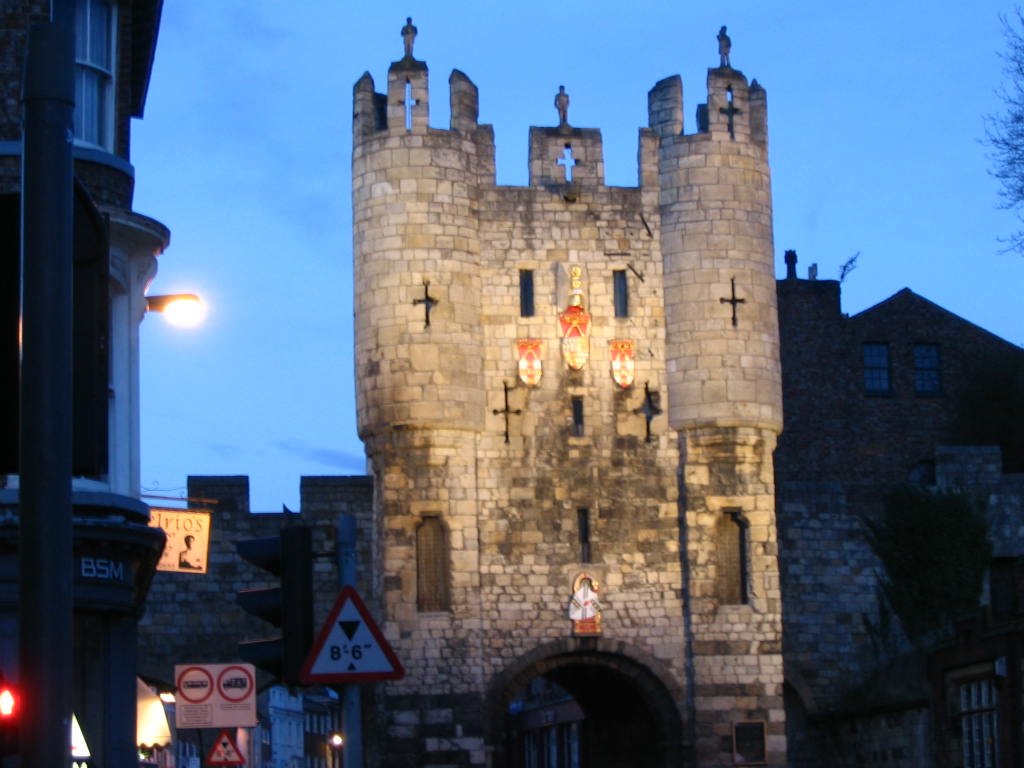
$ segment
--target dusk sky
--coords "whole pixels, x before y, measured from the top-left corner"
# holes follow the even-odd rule
[[[783,251],[798,251],[800,277],[816,262],[820,279],[836,279],[844,262],[859,253],[855,270],[843,282],[843,310],[854,315],[906,287],[1015,344],[1024,343],[1024,257],[1002,251],[1018,220],[1001,209],[984,139],[986,116],[1000,112],[1004,41],[1000,16],[1014,13],[1012,2],[872,1],[843,3],[737,0],[728,3],[597,0],[396,3],[313,0],[166,0],[144,118],[132,124],[132,159],[136,174],[135,210],[165,223],[173,234],[150,293],[198,292],[208,305],[206,323],[195,330],[180,330],[151,315],[142,327],[142,493],[183,497],[187,475],[250,475],[253,511],[298,510],[300,476],[364,474],[363,450],[355,429],[352,310],[351,165],[352,85],[367,70],[383,92],[388,65],[403,55],[401,29],[410,14],[419,31],[414,54],[430,67],[431,125],[448,128],[448,76],[457,67],[480,88],[480,122],[494,125],[499,184],[526,184],[528,127],[558,125],[552,97],[563,84],[572,99],[568,119],[575,126],[602,129],[608,185],[636,186],[637,129],[647,125],[647,92],[661,79],[678,73],[683,79],[685,133],[693,132],[695,107],[706,99],[706,70],[718,64],[716,33],[725,24],[732,39],[732,65],[766,88],[775,222],[776,275],[784,275]]]

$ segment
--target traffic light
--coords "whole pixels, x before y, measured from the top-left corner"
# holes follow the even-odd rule
[[[0,757],[5,757],[17,754],[19,745],[19,730],[21,715],[21,696],[17,687],[7,681],[0,672]]]
[[[299,673],[313,641],[312,550],[311,528],[304,526],[287,526],[276,536],[236,542],[236,549],[243,559],[280,578],[280,586],[243,590],[237,594],[237,602],[244,610],[281,628],[281,635],[277,638],[240,642],[238,648],[240,658],[271,674],[289,686],[299,685]]]

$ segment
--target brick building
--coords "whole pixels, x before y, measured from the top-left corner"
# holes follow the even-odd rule
[[[968,766],[998,764],[951,759],[950,734],[957,730],[945,675],[970,667],[976,680],[987,652],[990,667],[997,647],[1014,647],[1013,628],[1020,615],[1019,587],[991,588],[981,597],[986,604],[1001,603],[998,629],[985,622],[982,635],[1001,638],[967,650],[962,642],[928,662],[928,650],[952,640],[952,627],[923,643],[912,644],[890,616],[882,595],[883,566],[870,544],[865,521],[879,520],[887,492],[902,484],[968,492],[983,501],[994,549],[993,574],[1013,573],[1013,565],[1024,553],[1021,474],[1015,447],[1008,443],[1002,457],[998,448],[970,445],[984,436],[960,417],[981,380],[1000,381],[998,371],[1024,371],[1024,351],[906,289],[853,317],[842,313],[839,281],[796,278],[796,253],[786,253],[787,276],[778,283],[785,425],[775,456],[780,556],[784,604],[785,658],[790,759],[794,766],[817,766],[826,758],[836,766]],[[1021,689],[1020,664],[1011,656],[1010,672],[1002,684],[1002,766],[1019,763],[1021,746],[1016,709],[1009,707]],[[1020,411],[1009,407],[1002,418],[1016,420],[1019,434]],[[1007,397],[993,389],[988,397]]]

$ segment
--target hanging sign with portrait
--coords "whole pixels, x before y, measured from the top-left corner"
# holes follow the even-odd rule
[[[163,529],[166,535],[166,544],[157,567],[158,571],[201,574],[206,574],[209,546],[211,512],[207,510],[186,510],[151,508],[150,526]]]

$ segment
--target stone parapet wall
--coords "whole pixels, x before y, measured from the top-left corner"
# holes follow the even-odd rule
[[[185,663],[224,663],[238,660],[237,645],[240,641],[274,636],[279,630],[245,613],[234,601],[238,590],[275,585],[272,576],[241,560],[235,549],[235,541],[277,535],[285,519],[281,513],[250,514],[248,502],[248,478],[242,477],[189,477],[190,507],[211,510],[211,524],[208,572],[204,574],[156,572],[146,603],[146,612],[139,624],[139,673],[149,679],[173,685],[173,665]],[[371,501],[373,486],[367,477],[335,477],[331,478],[302,478],[302,512],[288,516],[290,522],[313,526],[314,534],[314,618],[318,629],[340,592],[335,552],[336,524],[340,513],[357,515],[360,590],[372,611],[376,603],[368,587]]]

